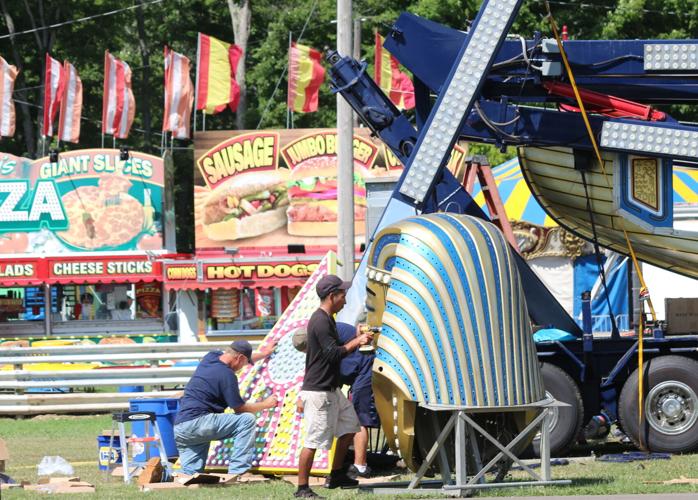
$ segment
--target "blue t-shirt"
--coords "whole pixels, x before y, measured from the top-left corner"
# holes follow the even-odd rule
[[[341,359],[340,374],[342,384],[350,385],[353,392],[357,392],[357,390],[362,388],[371,387],[372,375],[372,367],[375,356],[374,354],[363,354],[357,349]],[[356,336],[356,328],[348,323],[337,322],[337,328],[340,344],[344,345]]]
[[[221,413],[228,407],[234,409],[242,406],[244,402],[239,393],[238,381],[234,372],[226,365],[220,361],[221,351],[212,351],[205,355],[200,362],[185,389],[175,421],[176,424],[188,421],[210,413]]]

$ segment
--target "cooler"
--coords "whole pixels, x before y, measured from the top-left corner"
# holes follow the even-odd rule
[[[162,398],[160,399],[135,399],[129,400],[129,411],[133,412],[142,411],[146,411],[155,413],[157,422],[162,436],[162,441],[168,457],[177,457],[178,453],[174,438],[174,422],[179,406],[179,399],[173,398]],[[132,425],[133,433],[139,437],[145,437],[146,431],[146,422],[134,422]],[[146,457],[144,452],[135,456],[135,461],[145,461]],[[154,431],[150,427],[148,435],[152,436]]]

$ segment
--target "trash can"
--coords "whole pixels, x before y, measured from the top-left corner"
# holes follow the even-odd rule
[[[174,421],[179,408],[179,399],[175,398],[163,398],[159,399],[133,399],[129,400],[129,411],[134,412],[151,412],[155,413],[157,422],[159,427],[164,447],[168,457],[177,457],[178,453],[174,438]],[[146,424],[149,428],[148,436],[153,436],[153,432],[152,425],[148,422],[133,422],[132,427],[132,433],[139,437],[146,437]],[[149,457],[158,456],[156,448],[151,445],[147,458],[145,450],[135,457],[136,461],[144,461]]]
[[[110,436],[105,435],[97,436],[98,456],[98,466],[99,470],[108,470],[110,464],[121,464],[122,460],[120,446],[119,437],[115,436],[112,446],[111,455],[111,460],[109,457]]]

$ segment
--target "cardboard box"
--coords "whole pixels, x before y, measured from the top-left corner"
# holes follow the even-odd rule
[[[671,335],[682,334],[698,333],[698,298],[667,298],[665,301],[665,306],[667,326],[667,334]]]
[[[5,472],[6,464],[6,463],[9,459],[9,454],[5,441],[2,439],[0,439],[0,472]]]

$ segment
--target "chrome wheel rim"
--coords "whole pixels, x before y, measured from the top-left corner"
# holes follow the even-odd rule
[[[553,430],[557,423],[559,418],[559,406],[554,406],[550,409],[549,418],[549,431]],[[549,400],[554,401],[555,399],[553,395],[550,392],[546,391],[546,398]],[[540,432],[537,432],[534,438],[536,440],[540,440],[541,434]]]
[[[647,396],[645,406],[646,418],[651,427],[660,433],[667,435],[678,435],[690,429],[698,419],[698,413],[696,409],[698,398],[691,387],[679,381],[666,381],[652,387]]]

